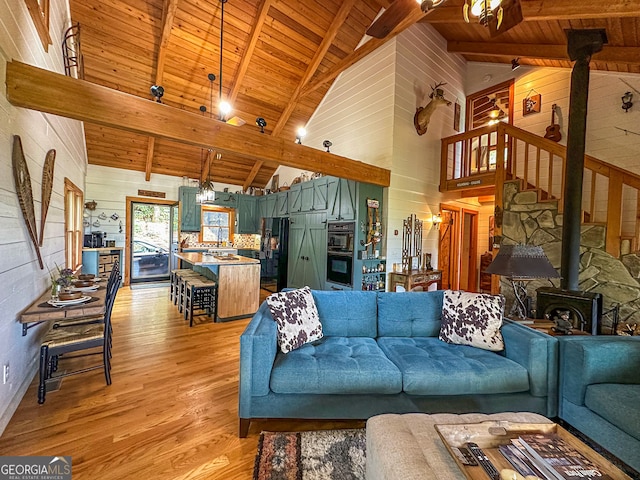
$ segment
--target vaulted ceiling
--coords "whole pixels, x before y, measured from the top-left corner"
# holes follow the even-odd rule
[[[366,31],[381,10],[390,6],[391,0],[228,0],[224,5],[222,63],[220,59],[220,40],[222,4],[221,0],[70,0],[72,20],[80,25],[85,80],[153,101],[151,85],[162,85],[165,91],[160,101],[169,106],[216,118],[219,93],[234,106],[231,115],[247,123],[236,127],[241,132],[257,132],[256,117],[263,117],[267,123],[264,134],[294,140],[296,129],[307,122],[339,73],[418,20],[429,23],[447,40],[449,51],[462,54],[471,61],[508,63],[518,56],[521,64],[571,68],[567,54],[565,29],[605,28],[609,43],[592,61],[591,68],[619,72],[640,73],[640,1],[617,2],[601,12],[602,2],[575,0],[520,0],[524,21],[492,39],[486,28],[474,23],[466,24],[462,17],[463,0],[451,0],[424,16],[417,3],[392,33],[383,39],[372,39],[358,48]],[[200,178],[206,174],[211,156],[194,146],[85,122],[88,163],[146,172],[147,180],[153,173]],[[279,164],[273,160],[257,161],[239,152],[227,153],[211,164],[210,170],[213,181],[248,186],[264,186]],[[216,74],[212,83],[207,74]]]

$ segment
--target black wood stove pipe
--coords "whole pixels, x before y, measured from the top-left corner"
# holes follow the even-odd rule
[[[607,43],[606,31],[599,29],[567,30],[568,46],[568,53],[571,60],[575,62],[571,76],[570,99],[567,132],[567,145],[566,166],[564,184],[564,206],[562,240],[561,277],[561,288],[565,290],[579,291],[580,242],[583,180],[587,109],[589,81],[589,63],[593,54],[601,50],[603,45]]]

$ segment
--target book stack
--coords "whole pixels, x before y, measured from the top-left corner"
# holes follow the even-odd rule
[[[507,445],[502,445],[498,448],[504,456],[523,477],[532,476],[547,480],[612,480],[610,476],[606,474],[596,465],[556,434],[552,433],[541,433],[539,434],[524,434]]]

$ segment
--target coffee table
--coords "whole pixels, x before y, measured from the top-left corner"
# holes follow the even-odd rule
[[[477,413],[467,414],[386,414],[370,418],[367,422],[366,435],[367,458],[366,463],[366,480],[463,480],[467,479],[488,480],[488,476],[478,467],[472,472],[467,471],[466,475],[451,454],[436,429],[436,425],[473,424],[490,421],[555,425],[548,419],[538,414],[526,412],[507,412],[494,414],[481,414]],[[597,456],[599,465],[606,464],[607,472],[616,480],[632,480],[628,476],[611,464],[584,444],[584,449],[589,449],[591,454]],[[506,467],[497,465],[499,469]],[[575,442],[580,442],[576,437]]]

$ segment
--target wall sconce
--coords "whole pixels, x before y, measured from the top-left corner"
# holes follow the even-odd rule
[[[260,117],[256,118],[256,123],[260,128],[260,132],[263,133],[264,133],[264,128],[267,124],[266,120],[264,118]]]
[[[442,222],[443,221],[441,213],[439,213],[437,214],[432,216],[432,228],[437,228],[439,229]]]
[[[302,144],[302,138],[307,135],[305,134],[307,133],[305,128],[303,127],[299,127],[296,134],[296,139],[295,143],[298,144]]]
[[[329,153],[330,153],[330,147],[332,146],[332,142],[329,140],[325,140],[323,141],[323,145],[326,149],[326,152]]]
[[[621,108],[627,113],[628,111],[633,105],[632,98],[633,100],[633,95],[631,92],[627,91],[622,97],[622,104]]]
[[[519,58],[516,58],[511,60],[511,65],[512,71],[518,69],[520,66],[519,62]]]
[[[446,1],[447,0],[417,0],[417,3],[419,3],[421,7],[422,12],[426,13],[431,9],[438,6]]]

